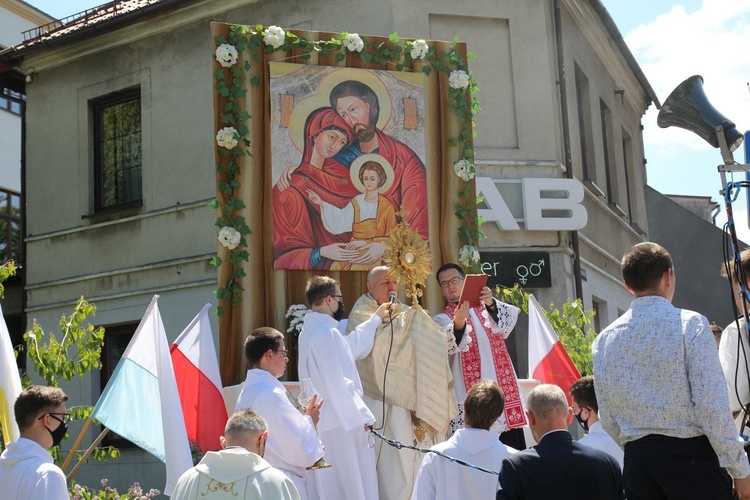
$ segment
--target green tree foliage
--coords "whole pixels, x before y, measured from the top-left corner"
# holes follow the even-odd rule
[[[101,368],[101,353],[104,341],[104,328],[95,326],[87,321],[95,312],[97,307],[81,297],[70,316],[62,316],[59,323],[60,334],[46,333],[34,319],[32,329],[24,334],[24,338],[27,342],[28,357],[37,372],[47,385],[58,387],[60,379],[70,380],[74,377],[84,377],[90,372]],[[72,420],[87,420],[94,408],[90,406],[73,406],[68,409]],[[97,460],[120,457],[119,450],[111,446],[94,450],[93,455]],[[50,450],[57,463],[61,462],[59,446]],[[21,382],[25,388],[32,383],[27,373]]]
[[[563,304],[561,309],[555,307],[554,303],[550,303],[549,310],[544,310],[545,315],[560,339],[563,345],[582,376],[593,375],[593,363],[591,347],[596,334],[592,327],[592,320],[595,315],[594,311],[585,312],[580,299],[573,300],[569,299]],[[528,303],[529,295],[517,283],[513,288],[501,290],[498,286],[495,292],[503,302],[519,307],[524,313],[528,314]]]

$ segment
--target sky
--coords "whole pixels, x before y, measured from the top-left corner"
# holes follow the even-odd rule
[[[602,0],[661,102],[684,80],[693,75],[702,75],[704,90],[711,104],[726,117],[734,122],[742,133],[750,128],[750,0]],[[711,197],[723,206],[717,221],[721,226],[726,219],[723,199],[720,195],[721,179],[716,168],[722,161],[720,153],[692,132],[674,127],[662,129],[656,125],[657,111],[653,103],[642,120],[648,184],[662,193]],[[55,18],[62,18],[101,4],[101,0],[24,0]],[[745,192],[733,204],[736,226],[741,239],[750,243],[750,233]],[[742,146],[735,154],[735,161],[746,163]],[[734,180],[743,180],[745,175],[735,174]]]

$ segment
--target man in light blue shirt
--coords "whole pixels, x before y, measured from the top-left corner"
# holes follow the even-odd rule
[[[634,245],[622,258],[622,273],[626,288],[635,296],[630,309],[597,336],[592,346],[595,386],[603,428],[624,448],[624,480],[627,499],[732,499],[732,478],[739,499],[750,499],[750,465],[732,420],[726,386],[709,323],[701,314],[672,307],[676,280],[671,255],[658,244],[647,242]]]

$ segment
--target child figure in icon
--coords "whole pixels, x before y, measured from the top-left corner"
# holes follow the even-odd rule
[[[397,224],[395,207],[381,192],[387,189],[393,181],[392,170],[385,159],[377,155],[364,155],[361,160],[353,163],[350,172],[351,182],[363,192],[356,196],[343,208],[339,208],[326,202],[312,189],[306,190],[310,200],[321,207],[321,217],[325,228],[332,234],[352,233],[352,238],[345,248],[352,250],[361,250],[369,243],[385,241]],[[370,270],[375,264],[363,264],[354,259],[350,262],[335,262],[330,270]],[[355,167],[359,162],[359,168]]]

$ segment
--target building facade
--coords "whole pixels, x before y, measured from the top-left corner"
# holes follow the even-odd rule
[[[28,222],[25,235],[27,262],[27,315],[43,325],[54,325],[81,294],[98,306],[95,322],[108,328],[103,373],[66,386],[76,403],[93,404],[152,296],[160,293],[160,309],[171,341],[207,302],[215,302],[216,269],[208,263],[217,250],[215,212],[205,207],[215,195],[210,22],[276,25],[291,29],[385,35],[396,32],[402,37],[466,41],[476,58],[469,66],[479,84],[482,110],[476,117],[475,160],[478,178],[488,179],[482,210],[497,211],[504,204],[518,227],[490,220],[482,229],[486,235],[480,245],[486,270],[500,268],[491,264],[515,259],[510,273],[496,276],[498,283],[511,286],[515,277],[539,278],[543,261],[547,279],[526,282],[543,306],[581,296],[585,308],[597,310],[597,328],[603,328],[629,306],[630,297],[621,283],[619,263],[622,252],[648,235],[645,196],[646,179],[640,120],[656,97],[599,0],[521,0],[454,2],[439,0],[381,3],[332,0],[241,1],[235,0],[116,2],[110,14],[75,20],[49,33],[42,41],[25,43],[0,53],[5,72],[23,83],[27,97],[25,166]],[[527,179],[569,179],[581,187],[586,226],[573,230],[564,221],[551,229],[529,228],[529,218],[541,201],[530,199]],[[92,462],[79,473],[83,483],[94,484],[104,476],[119,488],[136,480],[149,487],[163,482],[163,469],[141,451],[123,450],[124,467]],[[526,328],[522,323],[511,338],[520,377],[526,377]],[[116,155],[117,173],[108,170],[108,153]],[[108,136],[111,121],[117,121],[118,138]],[[115,154],[106,145],[115,142],[119,148]],[[500,198],[485,196],[496,188]]]

